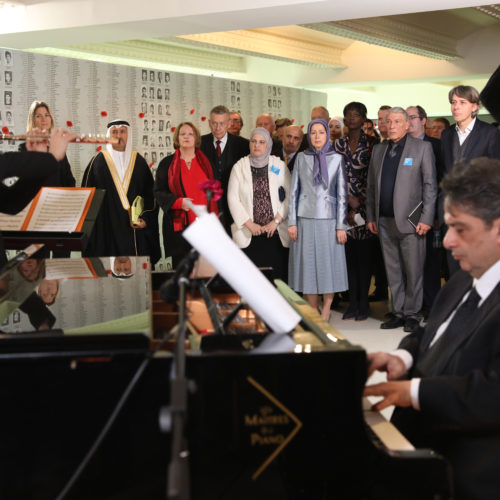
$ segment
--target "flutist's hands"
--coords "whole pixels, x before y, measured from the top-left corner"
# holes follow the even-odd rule
[[[27,151],[42,152],[48,152],[48,144],[46,139],[42,139],[36,136],[44,135],[48,135],[48,131],[36,128],[26,133],[26,147]]]
[[[75,140],[78,137],[78,135],[63,129],[56,129],[52,131],[49,142],[49,152],[55,157],[57,161],[63,160],[65,156],[68,143]]]

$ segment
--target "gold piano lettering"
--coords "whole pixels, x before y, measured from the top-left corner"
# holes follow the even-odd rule
[[[261,446],[272,445],[279,445],[283,443],[286,437],[282,434],[279,434],[267,436],[264,436],[258,433],[252,433],[250,436],[250,441],[252,446],[261,445]]]

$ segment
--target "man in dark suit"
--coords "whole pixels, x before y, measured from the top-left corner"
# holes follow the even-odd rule
[[[366,211],[368,229],[375,234],[380,234],[380,238],[386,271],[393,302],[393,317],[381,324],[381,329],[390,329],[404,326],[404,331],[414,331],[419,324],[423,293],[423,269],[425,257],[425,234],[431,229],[434,219],[437,186],[434,156],[429,142],[416,139],[407,134],[409,126],[408,115],[404,109],[396,107],[389,111],[387,119],[389,141],[374,146],[368,171]],[[409,222],[408,218],[411,213],[417,213],[414,224]]]
[[[477,115],[480,103],[479,93],[474,87],[461,85],[453,88],[449,91],[449,101],[451,105],[451,110],[456,123],[442,132],[441,141],[442,171],[437,173],[440,180],[443,175],[452,170],[455,161],[460,159],[466,161],[479,157],[500,158],[500,131],[489,124],[478,119]],[[448,251],[447,258],[450,275],[460,269]],[[443,223],[443,201],[441,195],[438,207],[439,222]]]
[[[280,157],[286,164],[290,171],[293,171],[293,167],[304,135],[302,130],[299,126],[291,125],[287,126],[282,140],[282,146],[278,152]]]
[[[433,247],[434,235],[434,231],[431,230],[426,233],[426,255],[424,267],[423,300],[423,312],[425,319],[431,308],[436,296],[440,289],[441,285],[440,271],[441,253],[442,249]],[[418,105],[406,108],[410,123],[408,132],[412,137],[426,141],[431,143],[435,159],[436,171],[440,171],[440,141],[425,134],[428,121],[427,114],[423,107]],[[439,226],[437,222],[437,211],[436,211],[433,223],[434,228],[438,230]]]
[[[445,218],[449,228],[444,243],[461,267],[443,288],[437,297],[426,327],[404,338],[393,354],[379,353],[370,354],[370,373],[375,370],[386,371],[389,382],[368,386],[365,390],[365,396],[383,396],[383,400],[374,406],[378,411],[390,405],[397,405],[392,420],[416,447],[432,447],[445,456],[453,465],[456,499],[494,500],[498,498],[500,487],[500,338],[500,206],[500,160],[478,158],[467,164],[457,165],[443,180],[442,187],[445,198]]]
[[[202,152],[206,155],[212,165],[215,178],[221,182],[224,193],[219,203],[219,207],[222,214],[222,220],[225,226],[229,228],[232,221],[227,202],[227,188],[232,167],[241,158],[249,154],[249,142],[247,139],[228,133],[230,113],[227,107],[220,105],[213,108],[210,113],[209,125],[212,132],[202,136],[201,148]]]

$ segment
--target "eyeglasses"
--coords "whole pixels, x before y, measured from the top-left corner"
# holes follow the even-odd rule
[[[409,119],[412,120],[419,119],[421,118],[417,115],[409,115]]]

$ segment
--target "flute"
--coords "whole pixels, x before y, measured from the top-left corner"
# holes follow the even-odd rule
[[[111,137],[107,138],[105,135],[99,134],[95,135],[89,134],[84,134],[76,137],[74,140],[70,141],[72,143],[95,144],[118,144],[119,140]],[[37,134],[33,135],[21,134],[16,135],[12,134],[0,134],[0,140],[23,141],[29,140],[33,142],[39,142],[46,141],[50,140],[50,134]]]

